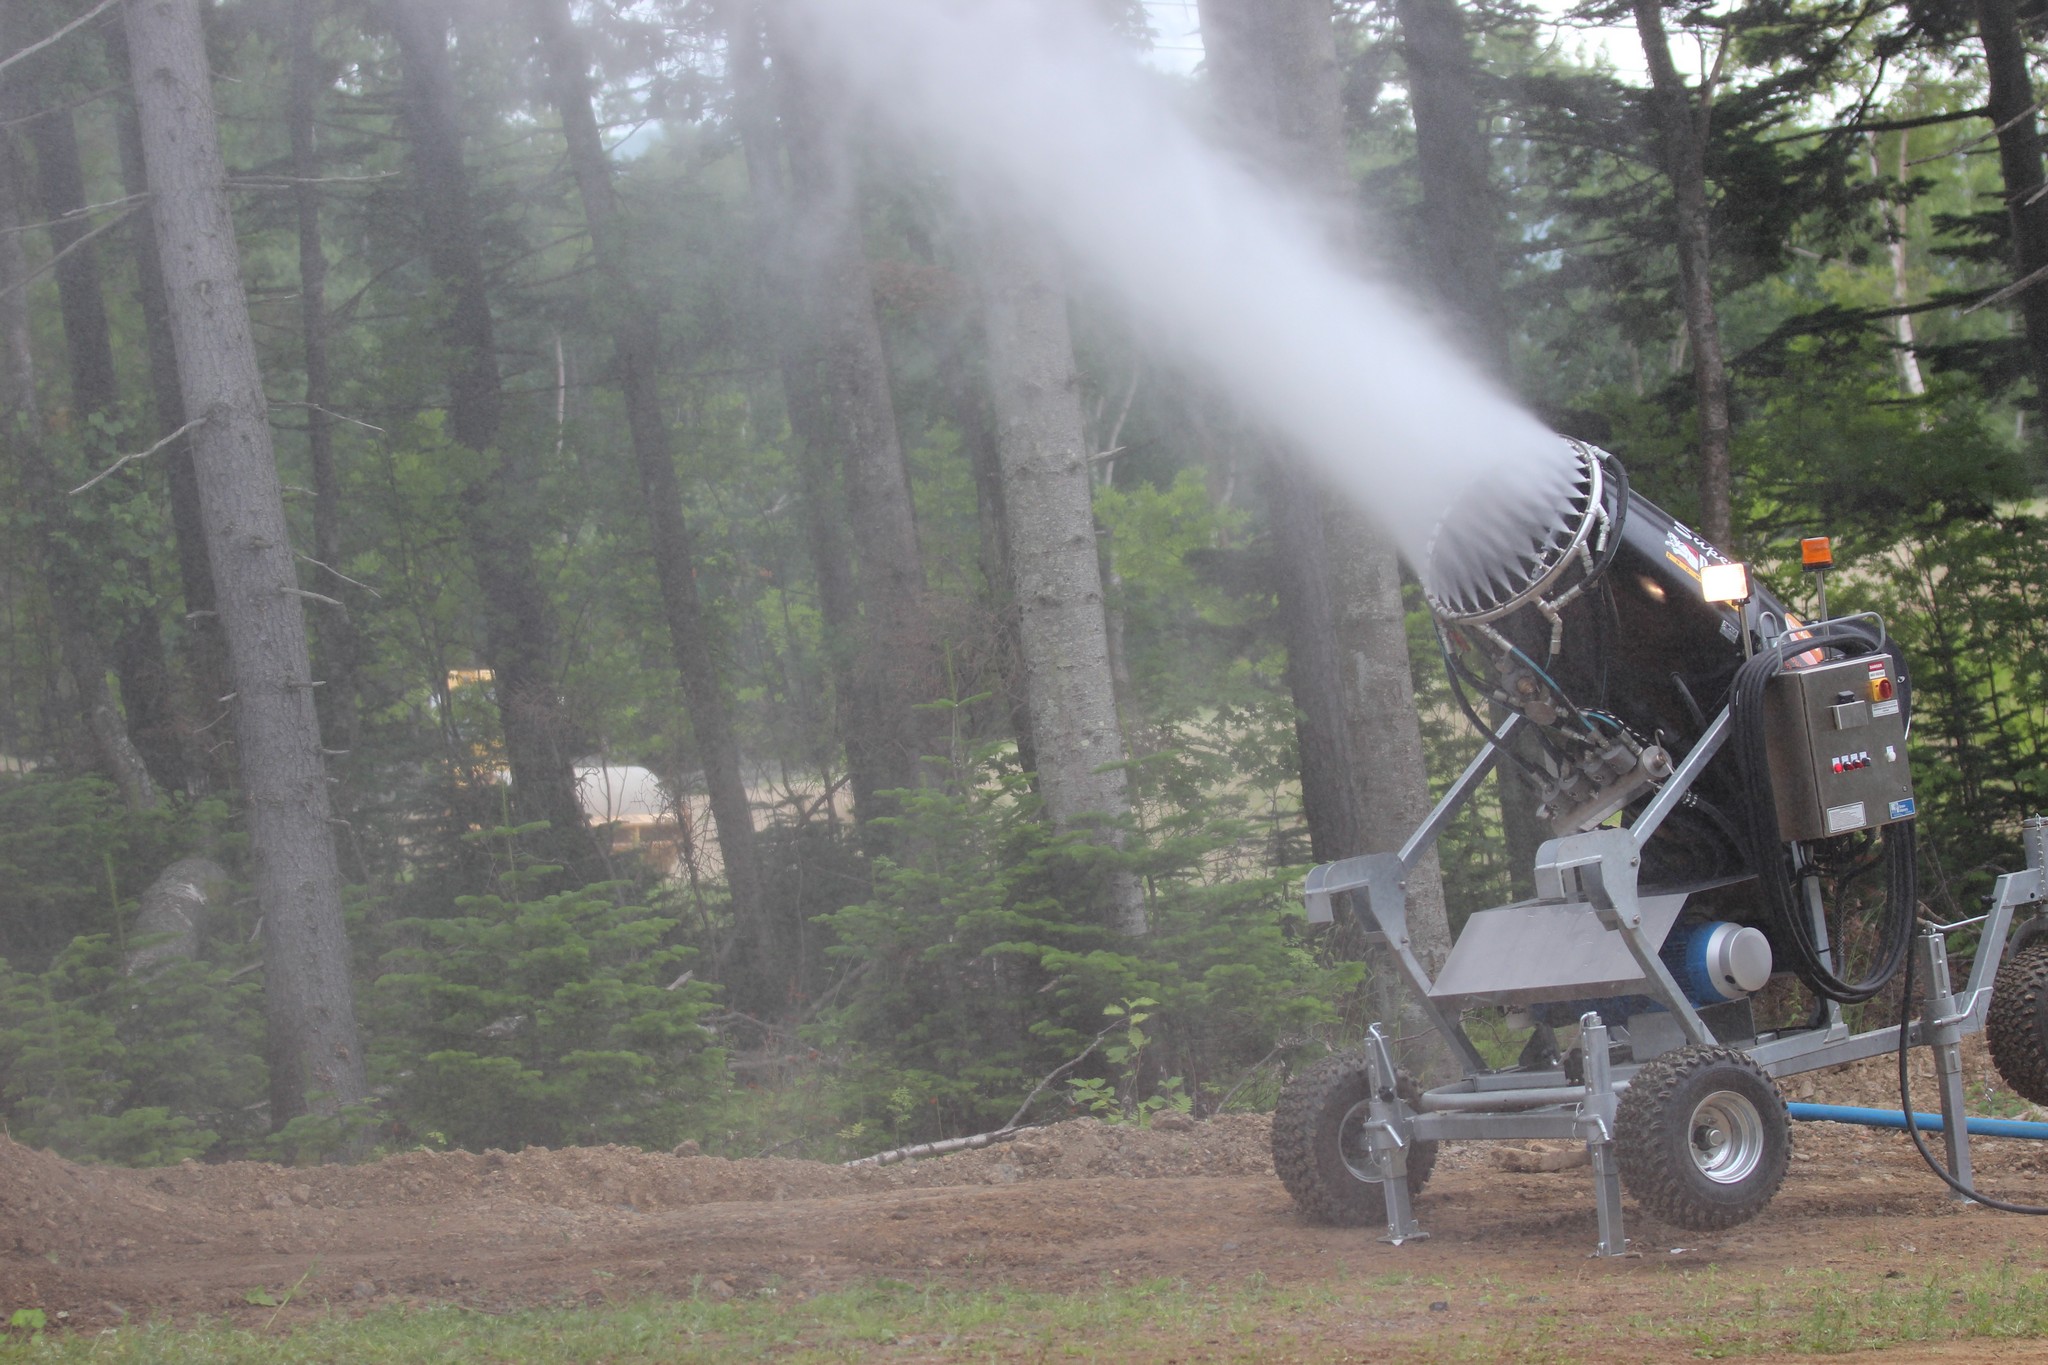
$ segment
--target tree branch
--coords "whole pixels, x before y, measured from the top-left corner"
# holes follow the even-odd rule
[[[1904,119],[1863,121],[1790,133],[1765,140],[1772,144],[1829,136],[1910,131],[1918,128],[1956,123],[1989,116],[1989,108],[1981,106],[1959,111]]]
[[[18,51],[0,62],[0,73],[10,67],[57,43],[75,31],[89,24],[116,4],[119,0],[102,0],[94,8],[44,39]]]
[[[0,296],[25,290],[32,283],[51,271],[65,258],[99,236],[127,221],[134,211],[132,207],[84,233],[37,268],[0,291]]]
[[[315,567],[352,586],[359,588],[377,600],[382,600],[381,594],[369,586],[342,573],[330,565],[299,552],[295,551],[295,557],[299,560]]]
[[[69,491],[71,496],[77,496],[104,481],[129,464],[148,458],[204,423],[208,418],[202,417],[188,422],[147,449],[138,453],[122,456],[112,465],[80,486]]]
[[[149,193],[145,192],[98,204],[85,206],[67,213],[58,218],[36,223],[20,225],[5,230],[10,233],[23,233],[55,227],[105,210],[130,207],[148,199]]]
[[[1951,146],[1937,153],[1914,159],[1905,163],[1909,167],[1941,160],[1996,138],[2024,119],[2032,116],[2042,108],[2041,102],[2037,101],[2003,123],[1984,133],[1960,143]]]
[[[2030,272],[2016,281],[1992,293],[1962,309],[1962,315],[1968,315],[1986,307],[1995,306],[2019,294],[2048,277],[2048,266],[2043,266]]]

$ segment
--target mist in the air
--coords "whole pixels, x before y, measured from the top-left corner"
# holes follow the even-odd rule
[[[1430,530],[1450,503],[1479,484],[1538,487],[1557,481],[1568,459],[1562,442],[1493,387],[1409,305],[1346,265],[1313,212],[1264,183],[1203,137],[1177,107],[1171,91],[1081,0],[790,0],[787,34],[906,137],[934,150],[966,190],[1052,232],[1091,281],[1110,290],[1139,331],[1213,378],[1247,416],[1288,438],[1420,563]]]

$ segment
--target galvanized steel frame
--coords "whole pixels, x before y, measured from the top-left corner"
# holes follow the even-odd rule
[[[1488,1068],[1456,1017],[1431,996],[1432,977],[1413,949],[1407,920],[1406,877],[1476,790],[1523,719],[1517,714],[1505,720],[1399,852],[1351,858],[1312,869],[1304,887],[1310,922],[1330,922],[1340,894],[1387,947],[1396,967],[1432,1024],[1458,1055],[1464,1078],[1424,1093],[1413,1107],[1397,1096],[1392,1056],[1379,1025],[1371,1027],[1366,1053],[1373,1088],[1368,1144],[1387,1204],[1387,1241],[1396,1244],[1426,1236],[1415,1218],[1406,1178],[1407,1154],[1416,1140],[1574,1138],[1586,1141],[1594,1172],[1599,1224],[1598,1257],[1626,1255],[1614,1128],[1617,1103],[1641,1064],[1610,1062],[1609,1025],[1595,1012],[1581,1016],[1583,1077],[1569,1080],[1562,1070],[1498,1072]],[[2017,911],[2048,901],[2048,819],[2026,821],[2027,869],[1998,878],[1988,915],[1962,924],[1923,928],[1913,945],[1929,988],[1924,1018],[1852,1034],[1833,1010],[1825,1027],[1760,1036],[1744,1049],[1770,1076],[1782,1078],[1896,1050],[1904,1027],[1908,1046],[1930,1046],[1935,1057],[1949,1170],[1964,1184],[1970,1183],[1969,1139],[1964,1121],[1960,1039],[1984,1028],[1996,975]],[[1636,888],[1643,847],[1725,743],[1732,719],[1724,709],[1635,822],[1627,828],[1603,829],[1547,841],[1536,856],[1538,898],[1582,903],[1623,940],[1644,975],[1643,991],[1668,1009],[1691,1044],[1716,1041],[1646,936]],[[1969,981],[1959,997],[1953,990],[1944,934],[1980,921],[1983,926]]]

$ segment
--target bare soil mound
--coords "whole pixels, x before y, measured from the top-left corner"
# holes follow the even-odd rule
[[[632,1212],[655,1212],[714,1202],[761,1202],[849,1195],[878,1190],[1007,1184],[1026,1179],[1071,1179],[1087,1177],[1240,1176],[1270,1173],[1269,1126],[1263,1115],[1230,1115],[1175,1131],[1143,1129],[1085,1119],[1027,1132],[1004,1144],[915,1163],[853,1168],[807,1161],[680,1156],[615,1146],[485,1153],[414,1151],[366,1165],[293,1168],[264,1163],[186,1164],[147,1175],[149,1189],[221,1214],[297,1209],[351,1209],[374,1205],[432,1205],[473,1201],[513,1202],[566,1210],[609,1208]],[[119,1217],[139,1172],[102,1171],[94,1184],[111,1217]],[[80,1170],[50,1155],[13,1150],[76,1175]]]
[[[149,1185],[153,1173],[80,1166],[0,1137],[0,1261],[41,1259],[91,1265],[130,1258],[131,1254],[199,1243],[220,1226]]]
[[[1230,1116],[1170,1131],[1079,1121],[1033,1131],[987,1149],[881,1169],[653,1153],[617,1148],[482,1154],[410,1152],[358,1167],[291,1168],[250,1162],[144,1171],[81,1167],[0,1139],[0,1311],[34,1305],[77,1326],[157,1313],[255,1313],[248,1303],[297,1286],[292,1309],[450,1300],[485,1309],[657,1294],[807,1293],[881,1277],[1080,1289],[1147,1275],[1217,1283],[1258,1273],[1279,1282],[1353,1271],[1364,1275],[1478,1273],[1516,1279],[1591,1274],[1582,1258],[1596,1237],[1590,1181],[1565,1144],[1451,1144],[1417,1209],[1433,1240],[1398,1250],[1378,1245],[1371,1230],[1317,1228],[1302,1222],[1272,1173],[1264,1117]],[[1775,1204],[1757,1221],[1711,1238],[1660,1227],[1630,1210],[1630,1235],[1665,1254],[1750,1265],[1895,1265],[1981,1255],[1988,1236],[2010,1246],[2037,1235],[2033,1225],[1976,1210],[1963,1217],[1899,1134],[1825,1124],[1796,1125],[1793,1171]],[[1980,1141],[1975,1147],[1980,1181],[1993,1192],[2038,1202],[2048,1197],[2048,1149],[2037,1143]],[[1886,1058],[1787,1084],[1793,1096],[1896,1107],[1895,1083]],[[1997,1081],[1974,1046],[1968,1055],[1978,1096]],[[1931,1075],[1921,1076],[1916,1106],[1933,1108]]]

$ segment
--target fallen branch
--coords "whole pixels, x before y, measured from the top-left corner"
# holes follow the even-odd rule
[[[1037,1098],[1056,1080],[1091,1055],[1112,1032],[1129,1027],[1128,1020],[1117,1018],[1096,1035],[1084,1049],[1042,1078],[1007,1122],[997,1129],[970,1136],[919,1144],[890,1150],[842,1163],[845,1168],[880,1167],[911,1159],[985,1147],[1008,1140],[1035,1125],[1024,1125],[1021,1121]]]
[[[878,1153],[871,1156],[841,1163],[846,1168],[879,1167],[921,1157],[941,1155],[959,1151],[984,1148],[1013,1138],[1025,1129],[1007,1127],[971,1136],[925,1143]]]
[[[127,465],[147,458],[174,443],[207,420],[203,417],[190,421],[146,450],[135,454],[124,455],[108,468],[70,492],[70,496],[76,496],[90,489],[109,478]]]

